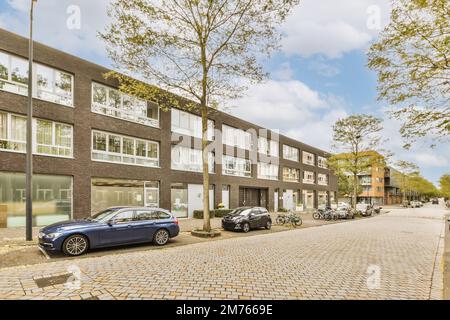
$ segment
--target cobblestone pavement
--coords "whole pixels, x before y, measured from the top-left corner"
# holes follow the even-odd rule
[[[419,209],[400,209],[372,218],[316,227],[262,235],[199,243],[186,246],[71,260],[28,266],[0,269],[0,299],[88,299],[94,297],[103,299],[332,299],[442,299],[442,269],[440,264],[443,248],[441,239],[444,223],[443,217],[445,210],[441,207],[429,205]],[[69,273],[75,274],[68,283],[39,288],[35,280]]]

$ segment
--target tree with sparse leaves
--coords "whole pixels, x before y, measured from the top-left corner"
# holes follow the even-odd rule
[[[394,165],[395,170],[393,173],[395,180],[399,181],[400,185],[400,190],[403,195],[403,201],[407,201],[407,194],[410,195],[413,190],[413,180],[412,178],[416,175],[418,175],[419,169],[417,165],[411,162],[403,160],[398,160]]]
[[[381,33],[378,41],[372,45],[368,53],[369,67],[378,73],[378,83],[379,99],[389,102],[394,108],[389,114],[403,122],[400,132],[405,140],[405,147],[409,148],[417,138],[429,135],[444,141],[448,141],[450,134],[450,2],[446,0],[392,0],[391,21]]]
[[[359,175],[368,173],[374,166],[383,167],[386,159],[390,155],[380,148],[383,141],[380,135],[382,128],[382,120],[370,115],[361,114],[359,115],[353,115],[343,119],[338,120],[333,126],[333,146],[339,153],[330,157],[328,162],[331,168],[339,175],[345,175],[351,178],[352,194],[352,204],[355,209],[357,200],[357,195],[361,192],[359,180]]]
[[[439,181],[440,185],[440,189],[441,193],[445,198],[450,199],[450,174],[444,174],[440,179]]]
[[[277,47],[281,36],[277,27],[300,0],[114,0],[110,6],[109,15],[113,21],[101,36],[106,42],[109,55],[114,62],[114,67],[119,71],[108,75],[119,80],[121,90],[145,99],[156,101],[164,111],[176,107],[198,111],[202,116],[203,205],[204,219],[203,230],[210,232],[208,154],[207,121],[209,112],[225,100],[239,98],[246,88],[246,83],[261,82],[266,76],[258,62],[259,56],[268,55]],[[186,99],[174,98],[174,93]]]

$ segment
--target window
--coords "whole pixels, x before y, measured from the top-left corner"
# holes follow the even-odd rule
[[[21,116],[3,112],[0,112],[0,150],[3,150],[19,152],[26,152],[26,117]]]
[[[372,177],[370,176],[364,176],[360,177],[360,184],[366,185],[370,185],[372,182]]]
[[[227,175],[247,177],[251,177],[251,161],[247,159],[239,158],[226,155],[224,155],[222,161],[222,174]]]
[[[174,170],[178,170],[198,172],[202,172],[203,168],[202,161],[202,150],[197,149],[193,149],[179,145],[172,146],[171,167]],[[214,153],[210,152],[208,153],[209,163],[209,172],[214,174]]]
[[[268,138],[262,137],[258,137],[258,152],[261,153],[272,156],[277,157],[279,156],[279,143],[276,141],[266,139]]]
[[[223,124],[222,131],[222,143],[231,146],[235,146],[241,149],[250,150],[252,146],[252,134],[241,129],[234,128]]]
[[[116,89],[98,83],[92,82],[92,99],[91,110],[93,112],[133,122],[149,126],[159,127],[159,108],[156,103],[150,102],[134,97],[125,94]]]
[[[71,125],[40,119],[33,119],[33,154],[66,157],[73,157],[73,147],[72,143],[73,129]],[[20,152],[26,152],[26,117],[2,112],[0,112],[0,150]]]
[[[33,90],[33,96],[40,99],[67,106],[73,106],[73,76],[65,72],[36,63],[33,64],[33,74],[36,74],[33,78],[34,83]],[[0,52],[0,90],[2,90],[23,95],[28,95],[28,60],[2,52]]]
[[[36,78],[37,83],[35,96],[40,99],[64,105],[69,106],[73,106],[73,99],[72,90],[73,76],[67,73],[45,66],[38,64],[35,65],[36,71]]]
[[[299,160],[299,151],[298,149],[287,145],[283,145],[283,158],[289,160],[298,162]]]
[[[283,180],[287,182],[299,182],[300,180],[300,170],[298,169],[293,168],[283,167]]]
[[[134,206],[158,207],[159,201],[159,185],[158,181],[143,181],[135,180],[111,179],[93,178],[91,181],[91,213],[95,213],[111,207],[124,206]]]
[[[384,180],[384,178],[378,177],[376,178],[375,179],[377,183],[382,183]]]
[[[34,174],[32,182],[32,198],[35,209],[33,215],[33,226],[41,226],[71,219],[72,215],[72,177],[68,176],[48,175]],[[0,207],[4,209],[6,223],[6,227],[21,227],[25,226],[25,173],[0,172]]]
[[[303,174],[303,183],[308,184],[314,184],[315,182],[315,173],[310,171],[304,171]]]
[[[318,184],[321,185],[328,185],[328,175],[324,174],[320,174],[319,172],[318,177]]]
[[[171,128],[172,132],[195,137],[201,139],[202,137],[202,121],[201,117],[187,112],[172,108],[171,111]],[[207,134],[208,140],[212,141],[214,138],[214,121],[208,119],[208,125]]]
[[[303,151],[303,163],[306,164],[310,165],[314,165],[315,159],[314,154],[307,152]]]
[[[258,178],[263,179],[278,180],[278,165],[271,164],[258,162],[257,168],[258,170]]]
[[[34,146],[36,154],[48,155],[66,157],[73,157],[72,134],[72,126],[67,124],[57,123],[52,121],[36,119],[35,122],[35,141]]]
[[[127,164],[151,167],[159,167],[159,143],[152,141],[140,139],[109,133],[98,131],[92,131],[92,160]]]
[[[328,160],[324,157],[318,156],[318,167],[326,169],[328,168],[327,161]]]
[[[130,222],[134,220],[134,211],[123,211],[114,216],[113,221],[116,223],[125,223]]]

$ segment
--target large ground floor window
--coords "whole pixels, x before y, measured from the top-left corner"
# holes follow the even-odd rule
[[[46,175],[41,175],[37,174],[33,176],[32,187],[33,213],[33,226],[42,226],[69,219],[72,217],[72,176]],[[25,226],[25,173],[19,173],[0,172],[0,227],[20,227]]]
[[[318,191],[318,208],[325,208],[328,204],[328,195],[327,191]]]
[[[193,212],[196,210],[203,210],[203,185],[199,184],[173,183],[171,185],[171,210],[177,217],[182,218],[193,217]],[[209,202],[210,210],[214,209],[214,185],[211,185],[209,189]]]
[[[302,192],[303,196],[303,200],[304,208],[307,209],[314,209],[314,191],[312,190],[303,190]]]
[[[138,206],[159,207],[159,183],[156,181],[144,181],[136,180],[114,179],[93,178],[91,181],[91,213],[95,213],[109,207],[118,206]]]

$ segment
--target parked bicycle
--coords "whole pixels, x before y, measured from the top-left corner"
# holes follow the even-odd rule
[[[329,207],[328,207],[324,209],[317,209],[313,214],[313,218],[317,220],[322,219],[327,221],[332,219],[333,217],[333,209],[332,209]]]
[[[277,224],[283,225],[286,224],[290,223],[293,227],[301,226],[302,224],[302,220],[300,216],[291,211],[290,211],[286,214],[279,214],[276,219]]]

